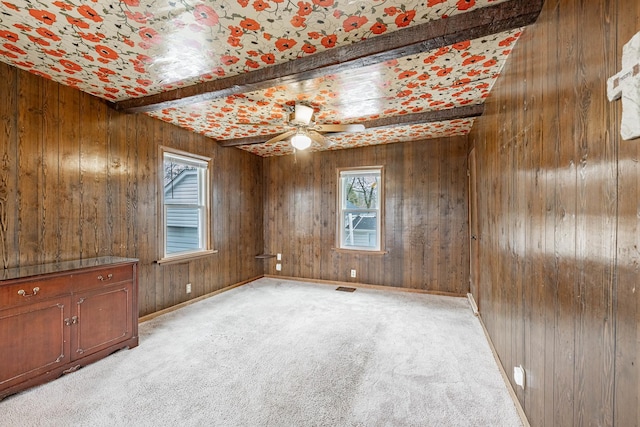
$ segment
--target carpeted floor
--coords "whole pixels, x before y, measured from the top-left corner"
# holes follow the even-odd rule
[[[418,426],[522,426],[479,323],[464,299],[409,293],[359,289],[353,293],[338,292],[331,286],[264,278],[141,324],[139,348],[124,350],[45,385],[0,400],[0,425],[5,426]]]

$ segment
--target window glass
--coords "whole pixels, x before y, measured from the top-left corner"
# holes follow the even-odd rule
[[[369,169],[340,170],[339,188],[340,196],[339,241],[339,247],[345,249],[370,250],[380,250],[381,230],[381,174],[381,168],[373,168]]]

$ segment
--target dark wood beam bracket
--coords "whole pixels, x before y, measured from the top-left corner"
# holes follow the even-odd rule
[[[117,110],[130,113],[147,112],[170,107],[178,107],[237,94],[260,90],[278,85],[287,84],[333,74],[439,48],[463,41],[470,40],[532,24],[539,16],[544,0],[511,0],[505,2],[422,24],[374,37],[351,45],[334,48],[316,54],[251,72],[201,83],[149,96],[112,103],[111,106]]]
[[[367,130],[379,129],[405,125],[410,125],[451,120],[477,117],[483,114],[484,108],[483,103],[474,105],[464,106],[450,109],[411,114],[399,115],[372,120],[364,122],[358,122],[363,124]],[[264,135],[218,141],[218,144],[223,147],[233,147],[245,145],[261,144],[279,134],[272,134],[270,135]]]

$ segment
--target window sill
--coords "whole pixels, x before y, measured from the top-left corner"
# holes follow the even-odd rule
[[[331,249],[336,252],[343,253],[353,254],[374,255],[384,255],[388,253],[388,251],[384,250],[369,250],[353,249],[337,248],[335,247]]]
[[[166,265],[171,264],[184,263],[218,253],[218,250],[206,250],[208,251],[203,251],[195,253],[186,254],[163,258],[156,261],[154,261],[158,264],[164,264]]]

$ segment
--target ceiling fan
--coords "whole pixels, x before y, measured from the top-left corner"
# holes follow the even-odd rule
[[[313,141],[325,147],[329,147],[332,144],[324,138],[322,133],[345,132],[359,132],[364,131],[365,126],[361,124],[316,124],[314,121],[314,109],[307,105],[295,103],[294,110],[290,115],[288,125],[295,128],[268,140],[265,144],[273,143],[290,138],[291,145],[297,150],[304,150],[310,147]]]

